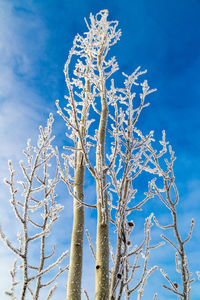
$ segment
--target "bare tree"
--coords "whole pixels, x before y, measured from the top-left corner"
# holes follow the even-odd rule
[[[15,185],[15,173],[11,160],[9,163],[10,179],[5,179],[5,183],[9,186],[11,195],[10,203],[13,208],[17,219],[20,223],[22,227],[22,232],[18,233],[18,238],[19,246],[15,246],[6,236],[0,227],[0,237],[7,246],[18,258],[23,265],[17,265],[17,261],[15,261],[13,269],[10,273],[12,280],[11,290],[5,293],[13,299],[20,299],[15,294],[15,286],[20,283],[16,281],[16,274],[17,270],[22,270],[22,280],[20,300],[28,298],[39,299],[40,290],[52,284],[60,274],[64,272],[69,267],[60,268],[53,278],[46,282],[42,279],[47,273],[60,264],[63,259],[67,254],[66,250],[59,258],[49,265],[46,264],[48,260],[54,256],[56,247],[55,244],[51,252],[46,248],[46,239],[50,232],[52,226],[59,217],[59,212],[64,208],[55,201],[56,196],[55,189],[59,179],[58,167],[52,179],[48,178],[48,172],[50,163],[54,158],[56,163],[58,155],[57,150],[52,147],[51,142],[55,138],[51,136],[52,129],[53,117],[51,114],[44,129],[40,125],[40,133],[36,147],[32,147],[28,139],[27,148],[24,152],[27,162],[20,161],[20,166],[25,179],[16,182],[21,186],[17,189]],[[31,258],[31,249],[38,239],[40,242],[40,256],[36,263]],[[49,291],[47,299],[50,299],[57,285],[54,285]],[[19,194],[20,190],[22,193],[20,198]]]

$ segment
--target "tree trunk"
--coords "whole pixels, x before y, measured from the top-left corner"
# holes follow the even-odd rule
[[[73,227],[71,239],[70,261],[67,288],[67,300],[81,300],[81,291],[82,269],[83,247],[84,222],[84,206],[80,206],[80,203],[74,198],[73,219]],[[79,200],[84,201],[84,180],[85,164],[83,154],[79,151],[77,155],[75,167],[74,193]],[[80,126],[80,132],[84,140],[85,134],[85,120],[86,112],[88,108],[87,99],[83,106],[82,110],[82,114]],[[90,90],[90,85],[88,79],[86,82],[86,100],[87,98],[87,94]],[[77,147],[80,148],[80,140]]]
[[[107,197],[106,190],[103,190],[106,184],[106,176],[103,168],[105,164],[105,140],[107,121],[108,111],[104,80],[103,71],[102,73],[100,58],[98,62],[98,67],[100,76],[101,88],[101,113],[99,126],[98,137],[98,142],[96,156],[96,163],[97,171],[100,175],[96,182],[97,190],[97,227],[96,250],[96,256],[95,279],[95,300],[107,300],[109,297],[109,233],[108,216]]]
[[[79,205],[79,202],[74,198],[73,232],[72,230],[71,242],[70,261],[68,278],[67,289],[67,300],[81,300],[81,290],[82,268],[82,264],[83,244],[84,222],[84,207]],[[75,175],[74,192],[78,198],[78,199],[83,200],[83,193],[84,171],[84,162],[82,153],[79,153],[77,159],[77,163],[75,171]]]

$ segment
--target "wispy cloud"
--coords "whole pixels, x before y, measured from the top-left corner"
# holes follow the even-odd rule
[[[8,176],[8,168],[7,161],[11,158],[16,166],[17,161],[22,158],[22,149],[25,148],[27,138],[32,136],[35,137],[38,131],[38,126],[43,118],[39,111],[46,111],[45,106],[36,89],[32,88],[30,82],[36,76],[38,56],[42,55],[45,49],[46,30],[39,17],[35,15],[33,11],[20,10],[15,7],[14,2],[6,1],[1,1],[0,6],[0,100],[0,172],[0,181],[1,223],[11,239],[16,237],[16,232],[13,228],[17,229],[9,203],[10,196],[6,185],[2,183],[3,178]],[[10,285],[9,271],[13,263],[13,255],[5,248],[1,242],[0,247],[1,273],[0,271],[0,298],[4,298],[4,292]],[[38,35],[38,43],[33,46],[32,35]],[[12,218],[12,227],[10,222]]]
[[[1,58],[0,63],[0,134],[1,141],[0,150],[3,155],[2,159],[12,156],[15,152],[15,158],[18,158],[18,151],[25,142],[27,137],[33,133],[36,129],[32,124],[37,124],[41,120],[41,116],[39,112],[39,108],[45,111],[45,105],[38,94],[36,89],[31,88],[31,80],[35,75],[35,70],[37,66],[37,62],[38,56],[42,55],[44,49],[46,32],[40,19],[30,12],[23,12],[23,19],[19,14],[14,5],[7,1],[3,1],[0,5],[0,54]],[[32,46],[31,36],[34,34],[38,35],[38,31],[43,38],[38,40],[38,44]],[[31,39],[27,39],[29,35]]]

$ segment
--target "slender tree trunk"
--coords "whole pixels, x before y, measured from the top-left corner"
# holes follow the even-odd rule
[[[42,236],[41,240],[41,244],[40,261],[40,265],[38,271],[38,273],[41,272],[44,266],[44,262],[45,258],[44,260],[45,246],[45,236]],[[41,286],[41,277],[39,277],[36,282],[36,288],[34,296],[34,300],[38,300]],[[43,226],[43,230],[45,229],[47,221],[47,218],[46,218]]]
[[[97,230],[96,251],[96,264],[95,281],[96,279],[95,288],[95,300],[107,300],[109,296],[109,249],[108,245],[109,241],[108,240],[109,229],[108,222],[103,221],[102,212],[102,205],[101,205],[99,197],[97,197],[97,201],[100,203],[97,203],[97,211],[98,215],[97,224]],[[97,184],[97,190],[100,190],[99,184]],[[99,194],[99,191],[96,192]]]
[[[116,275],[122,276],[122,274],[119,274],[120,266],[121,262],[121,258],[122,258],[124,254],[126,249],[126,245],[125,230],[124,225],[125,223],[124,218],[125,220],[125,216],[124,207],[123,210],[121,213],[120,218],[120,222],[121,226],[118,229],[117,238],[117,242],[116,251],[114,268],[113,269],[111,282],[110,287],[110,295],[109,300],[116,300],[121,299],[122,293],[119,293],[117,298],[116,295],[117,281],[120,279],[116,277],[118,276]],[[128,180],[126,179],[124,183],[124,187],[123,194],[121,198],[118,203],[118,210],[122,204],[123,207],[124,205],[124,200],[126,199],[128,188]],[[124,246],[123,253],[122,252],[122,245],[124,242]],[[122,270],[121,270],[122,272],[124,271]]]
[[[101,88],[101,113],[99,126],[98,139],[98,143],[96,157],[96,164],[98,173],[102,175],[97,180],[97,227],[96,250],[96,256],[95,279],[95,300],[107,300],[109,297],[109,234],[108,215],[107,198],[106,191],[102,189],[106,186],[106,176],[103,170],[105,163],[105,140],[107,121],[108,111],[103,72],[101,68],[101,62],[99,57],[98,63],[98,67],[100,76]]]
[[[81,300],[81,291],[82,269],[83,245],[84,223],[84,206],[80,206],[80,203],[74,198],[73,219],[73,227],[71,239],[70,261],[68,278],[67,289],[67,300]],[[79,200],[84,201],[84,180],[85,164],[83,154],[79,151],[76,158],[75,171],[74,189],[74,193]],[[83,106],[80,127],[80,131],[83,139],[85,135],[85,120],[87,108],[87,100]],[[87,94],[90,90],[90,86],[89,81],[86,81],[86,97],[87,99]],[[80,140],[77,147],[80,148]]]
[[[40,248],[41,246],[40,255],[40,265],[38,271],[39,274],[43,269],[44,268],[45,256],[45,236],[44,234],[41,238],[41,243]],[[36,281],[36,287],[34,295],[34,300],[38,300],[40,292],[41,286],[41,277],[38,277]],[[44,172],[45,176],[44,175],[44,180],[43,180],[45,184],[44,198],[47,198],[47,178],[46,173],[47,175],[47,165],[45,164],[44,168],[45,168]],[[45,204],[44,207],[44,213],[46,216],[44,222],[42,226],[43,226],[42,230],[45,231],[48,219],[47,216],[47,204]],[[46,156],[46,151],[45,153],[45,158]]]
[[[121,232],[120,234],[118,233],[117,239],[116,254],[115,259],[115,263],[113,271],[111,283],[110,290],[110,295],[109,300],[115,300],[116,298],[116,292],[117,280],[117,275],[119,272],[121,259],[122,255],[121,256],[122,247]]]
[[[79,205],[79,203],[75,198],[74,200],[73,229],[71,238],[71,242],[70,261],[68,278],[67,291],[67,300],[81,300],[81,289],[82,267],[82,262],[83,244],[84,222],[84,207]],[[82,153],[79,153],[77,159],[77,163],[75,171],[75,175],[74,192],[79,199],[83,201],[83,193],[84,171],[84,162]]]

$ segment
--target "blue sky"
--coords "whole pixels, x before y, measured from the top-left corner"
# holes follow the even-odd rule
[[[200,262],[195,260],[199,255],[200,249],[194,247],[200,240],[199,230],[200,226],[199,216],[200,208],[200,161],[199,157],[200,149],[200,120],[199,116],[200,106],[200,88],[199,84],[200,56],[199,50],[200,44],[200,0],[165,0],[161,1],[135,0],[112,1],[66,0],[26,1],[2,0],[0,5],[0,131],[0,159],[1,193],[0,198],[1,204],[1,223],[8,225],[12,213],[9,209],[7,188],[2,184],[2,179],[8,175],[7,168],[7,160],[11,158],[16,165],[26,144],[26,140],[29,136],[35,141],[40,123],[44,125],[50,111],[54,113],[56,122],[54,126],[56,135],[56,142],[60,148],[65,141],[63,121],[56,115],[55,100],[64,101],[63,97],[66,92],[63,70],[64,65],[75,34],[85,32],[84,17],[88,18],[90,12],[95,13],[102,9],[108,8],[111,20],[118,20],[123,33],[120,41],[112,50],[118,61],[121,72],[130,73],[139,65],[144,69],[148,70],[147,78],[151,87],[159,90],[149,98],[151,105],[143,114],[140,124],[145,133],[155,129],[155,137],[160,138],[162,129],[166,129],[167,137],[176,153],[177,159],[175,166],[176,181],[181,197],[180,211],[181,227],[184,233],[192,216],[197,220],[191,245],[188,249],[192,270],[200,269]],[[62,250],[68,245],[71,229],[71,201],[67,198],[66,207],[57,227],[59,234],[58,242]],[[0,275],[3,283],[0,287],[0,298],[2,298],[3,285],[7,285],[8,279],[5,272],[10,261],[10,257],[4,247],[0,245],[0,260],[4,262]],[[95,220],[91,213],[87,212],[89,228],[94,236]],[[159,299],[177,299],[163,291]],[[198,283],[195,283],[192,300],[197,300]],[[168,218],[167,213],[160,208],[158,213],[164,220]],[[94,275],[91,270],[89,278],[84,280],[84,284],[88,286]],[[58,227],[65,221],[66,231]],[[92,260],[88,253],[85,264]],[[92,187],[88,185],[87,190],[94,193]],[[64,290],[60,289],[59,294],[63,298]],[[14,233],[10,230],[10,235],[14,237]],[[173,268],[169,261],[168,268]],[[161,280],[160,275],[154,275]],[[65,282],[64,276],[61,282]],[[154,256],[153,262],[157,261]]]

